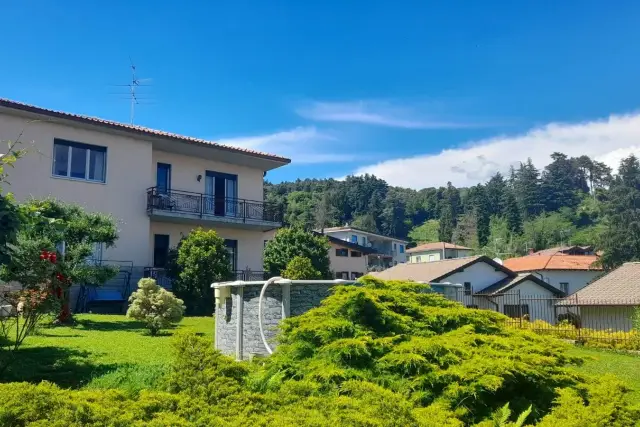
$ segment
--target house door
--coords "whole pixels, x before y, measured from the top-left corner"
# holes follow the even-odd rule
[[[205,213],[220,216],[237,216],[238,212],[237,189],[237,176],[233,175],[207,171],[205,181]]]
[[[159,268],[163,268],[166,266],[169,252],[169,245],[170,241],[169,239],[170,235],[156,234],[154,236],[154,247],[153,262],[153,266]]]
[[[166,194],[170,191],[171,187],[171,165],[163,163],[157,163],[157,177],[156,184],[157,190],[159,194]]]

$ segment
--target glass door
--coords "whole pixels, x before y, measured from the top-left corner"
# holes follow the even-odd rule
[[[237,189],[237,176],[210,171],[206,171],[205,186],[205,213],[218,216],[237,216],[238,212]]]
[[[170,191],[171,187],[171,165],[163,163],[157,163],[157,179],[156,184],[157,190],[159,194],[166,194]]]

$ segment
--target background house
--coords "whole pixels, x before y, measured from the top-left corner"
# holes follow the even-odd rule
[[[409,262],[413,263],[422,262],[430,262],[445,259],[468,257],[472,255],[472,249],[470,248],[445,242],[434,242],[420,245],[406,251],[409,258]]]
[[[405,263],[407,259],[406,249],[407,241],[361,230],[349,226],[324,228],[321,232],[328,236],[344,241],[357,244],[364,247],[370,248],[374,251],[367,256],[367,261],[370,268],[378,267],[383,268],[387,268],[401,263]]]
[[[620,331],[630,331],[633,326],[632,319],[635,311],[640,305],[640,262],[629,262],[603,276],[566,298],[560,305],[571,306],[577,306],[582,327],[599,330],[604,330],[608,329]]]
[[[521,257],[506,259],[504,262],[504,266],[515,272],[520,273],[528,272],[538,275],[541,279],[567,294],[573,293],[584,287],[589,283],[603,274],[603,269],[595,264],[598,259],[597,255],[569,255],[556,248],[549,250],[541,251],[533,254]]]
[[[368,261],[367,257],[375,252],[374,249],[362,246],[358,244],[349,242],[330,236],[326,236],[331,247],[329,253],[331,269],[336,279],[354,280],[368,273]]]
[[[517,274],[487,256],[464,257],[423,263],[408,263],[396,266],[381,272],[371,273],[376,277],[386,280],[410,280],[419,282],[461,284],[461,292],[456,299],[468,307],[494,310],[515,318],[520,318],[526,315],[533,320],[540,319],[553,323],[556,318],[554,307],[557,298],[564,296],[564,293],[532,274]]]

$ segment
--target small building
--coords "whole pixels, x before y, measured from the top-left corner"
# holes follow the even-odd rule
[[[386,236],[369,232],[346,225],[342,227],[334,227],[322,229],[322,233],[328,236],[344,241],[356,244],[374,250],[367,257],[367,261],[369,269],[382,268],[387,268],[398,264],[405,263],[407,259],[406,249],[407,241],[398,238]]]
[[[331,247],[329,251],[330,265],[336,279],[350,280],[354,280],[368,273],[368,256],[375,253],[374,249],[354,243],[336,238],[332,236],[326,236]]]
[[[578,306],[581,322],[581,327],[586,328],[600,330],[630,331],[633,326],[632,320],[634,312],[640,305],[640,262],[628,262],[598,279],[564,299],[559,305]]]
[[[399,265],[378,273],[372,273],[375,277],[386,280],[409,280],[428,283],[462,284],[461,292],[456,299],[466,306],[472,308],[488,309],[500,312],[514,318],[528,317],[532,320],[540,319],[552,323],[556,318],[555,302],[559,298],[565,296],[563,292],[530,273],[518,274],[486,256],[463,257],[430,262],[410,263]]]
[[[433,242],[417,246],[406,251],[409,258],[409,263],[431,262],[445,259],[460,258],[472,256],[472,248],[470,248],[446,242]]]
[[[507,259],[504,262],[504,266],[517,273],[533,273],[543,280],[566,294],[571,294],[583,288],[589,283],[601,276],[603,273],[603,268],[595,264],[598,259],[597,255],[569,255],[556,248],[555,252],[551,253],[547,250],[534,253],[526,256]]]

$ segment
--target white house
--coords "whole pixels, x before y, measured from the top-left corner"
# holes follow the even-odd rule
[[[571,294],[583,288],[589,283],[599,277],[603,274],[603,269],[595,264],[598,259],[597,255],[570,255],[558,250],[553,253],[548,253],[552,250],[546,250],[521,257],[506,259],[504,262],[504,266],[517,273],[532,273],[536,275],[541,279],[567,294]]]
[[[512,317],[520,318],[526,315],[532,320],[541,319],[550,322],[555,322],[554,302],[556,298],[563,297],[564,293],[532,274],[518,274],[486,256],[463,257],[423,263],[408,263],[399,265],[377,273],[372,273],[375,277],[386,280],[409,280],[428,283],[445,283],[462,285],[462,295],[457,299],[467,307],[489,309],[501,312]]]
[[[369,266],[379,266],[384,268],[407,262],[406,246],[408,242],[404,240],[392,237],[385,236],[361,230],[348,226],[338,227],[326,228],[322,230],[323,234],[344,241],[357,244],[364,247],[370,248],[374,251],[367,258]]]
[[[472,255],[472,248],[462,246],[446,242],[433,242],[417,246],[406,251],[409,258],[409,262],[413,263],[438,261],[444,259],[468,257]]]
[[[640,262],[629,262],[603,276],[566,298],[559,304],[571,307],[578,307],[581,320],[581,327],[590,329],[603,330],[629,331],[633,328],[632,319],[634,312],[640,305]]]

